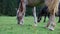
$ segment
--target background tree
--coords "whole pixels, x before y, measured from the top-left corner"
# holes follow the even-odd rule
[[[17,11],[16,12],[16,8],[20,7],[19,6],[20,0],[0,0],[0,15],[13,16],[15,16]],[[28,16],[32,15],[32,11],[31,7],[27,7],[26,14],[26,16],[30,15]],[[39,9],[39,7],[37,7],[37,12],[39,12],[39,11],[41,7],[41,5]],[[42,0],[42,2],[43,2],[43,1]],[[29,9],[28,10],[28,8],[29,8]]]

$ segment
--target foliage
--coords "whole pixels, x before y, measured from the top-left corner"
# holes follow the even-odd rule
[[[16,9],[14,8],[17,8],[17,0],[1,0],[0,5],[1,5],[0,8],[0,15],[7,15],[12,16],[16,14]]]

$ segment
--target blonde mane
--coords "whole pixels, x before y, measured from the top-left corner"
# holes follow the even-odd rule
[[[58,8],[59,2],[60,0],[45,0],[45,3],[48,7],[50,13],[55,12],[59,11],[58,10]]]

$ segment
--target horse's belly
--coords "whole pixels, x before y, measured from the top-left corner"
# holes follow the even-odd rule
[[[30,6],[35,6],[40,5],[40,0],[27,0],[27,5]]]

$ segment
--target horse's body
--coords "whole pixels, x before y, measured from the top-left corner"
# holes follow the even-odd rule
[[[37,25],[37,21],[36,14],[36,6],[39,6],[40,5],[42,0],[21,0],[19,8],[17,12],[17,14],[18,24],[23,24],[24,20],[24,17],[26,9],[26,5],[33,7],[33,11],[34,19],[35,27]],[[48,9],[50,13],[50,17],[49,22],[46,27],[48,27],[49,25],[53,26],[52,25],[54,26],[53,22],[54,24],[55,22],[54,23],[55,14],[56,10],[57,12],[58,4],[58,0],[45,0],[45,3],[47,7],[48,5]],[[52,30],[55,28],[51,29]]]
[[[42,3],[43,2],[45,1],[40,2],[42,1],[40,0],[21,0],[18,11],[17,10],[17,14],[18,24],[23,24],[25,12],[26,10],[26,6],[28,6],[32,7],[34,18],[34,23],[37,24],[37,20],[36,13],[36,6],[40,6]],[[40,5],[40,3],[41,3],[41,4]]]

